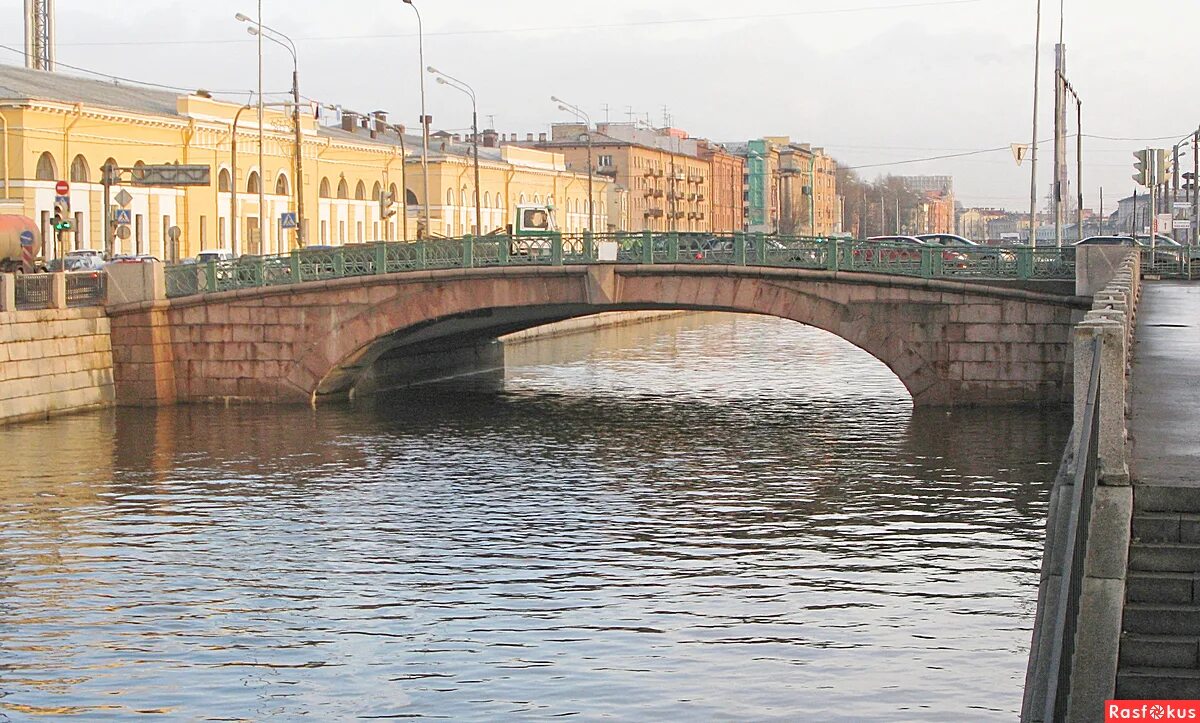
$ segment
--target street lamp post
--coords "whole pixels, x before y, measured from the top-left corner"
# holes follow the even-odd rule
[[[483,232],[480,201],[481,197],[479,159],[479,138],[477,118],[477,105],[476,96],[472,88],[466,83],[429,66],[426,71],[436,76],[438,84],[446,85],[468,95],[472,104],[472,129],[475,196],[475,210],[476,234],[480,236]]]
[[[239,13],[235,19],[249,23],[248,32],[259,37],[260,41],[264,36],[289,51],[293,59],[293,81],[292,85],[294,138],[295,176],[294,180],[297,217],[296,239],[298,248],[306,244],[303,184],[302,131],[300,121],[300,96],[298,76],[298,56],[294,43],[289,36],[275,29],[254,21]],[[261,192],[263,175],[260,161],[260,190]],[[281,244],[280,252],[284,251]]]
[[[1033,128],[1031,150],[1030,220],[1029,224],[1030,234],[1029,243],[1031,247],[1036,247],[1037,216],[1036,212],[1037,198],[1038,123],[1040,54],[1041,15],[1041,0],[1037,0],[1036,9],[1036,20],[1035,43],[1033,97]]]
[[[586,136],[588,185],[588,231],[594,234],[593,183],[592,136],[590,117],[579,107],[561,100],[555,96],[551,96],[551,101],[559,104],[559,109],[570,113],[580,120],[584,121],[587,129]]]
[[[420,98],[423,153],[422,154],[422,173],[423,179],[425,235],[428,236],[431,232],[428,164],[429,150],[429,124],[425,104],[424,62],[423,57],[423,26],[420,12],[412,0],[402,0],[403,3],[409,5],[416,13],[418,25],[418,41],[420,73]]]
[[[241,256],[238,252],[237,237],[238,222],[239,222],[237,200],[237,128],[241,113],[251,107],[249,104],[241,106],[235,114],[231,128],[231,171],[230,194],[230,251],[236,256]]]

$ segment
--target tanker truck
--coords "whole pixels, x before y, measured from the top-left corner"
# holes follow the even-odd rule
[[[16,273],[35,270],[37,260],[41,251],[42,241],[37,225],[33,220],[25,216],[0,214],[0,273]],[[30,264],[27,269],[23,263],[23,252],[27,247]]]

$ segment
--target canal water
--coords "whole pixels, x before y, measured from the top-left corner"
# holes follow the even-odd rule
[[[153,714],[173,720],[424,718],[487,721],[568,716],[622,720],[1012,720],[1019,710],[1048,491],[1069,422],[1063,411],[918,411],[886,367],[838,338],[791,322],[751,316],[695,315],[510,348],[507,371],[337,408],[208,407],[107,411],[0,430],[0,720],[72,715],[87,721]]]

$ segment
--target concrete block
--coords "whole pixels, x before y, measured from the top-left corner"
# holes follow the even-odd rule
[[[1122,667],[1183,668],[1196,668],[1198,664],[1198,648],[1200,648],[1200,638],[1181,636],[1155,636],[1125,635],[1121,641],[1119,661]]]
[[[1200,545],[1200,515],[1190,514],[1181,515],[1179,526],[1179,536],[1178,538],[1180,542]]]
[[[1133,500],[1131,487],[1113,487],[1097,486],[1092,505],[1085,564],[1085,576],[1097,578],[1124,579],[1127,569]]]
[[[114,264],[106,267],[107,279],[107,296],[106,303],[111,306],[166,299],[166,292],[164,266],[160,263]]]
[[[1141,480],[1135,491],[1135,511],[1142,512],[1174,512],[1200,514],[1200,487],[1163,486],[1154,484],[1152,480]]]
[[[1181,604],[1190,604],[1194,598],[1194,586],[1197,582],[1195,574],[1189,573],[1130,571],[1127,581],[1127,601],[1132,602]]]
[[[1130,547],[1129,556],[1129,564],[1131,569],[1151,571],[1178,572],[1200,572],[1200,548],[1194,545],[1178,543],[1139,543]]]
[[[1189,700],[1200,699],[1200,671],[1174,668],[1140,668],[1120,672],[1117,682],[1116,692],[1120,699],[1153,700]]]
[[[2,273],[0,276],[0,313],[16,312],[16,307],[15,287],[16,279],[15,274],[7,273]],[[0,320],[0,324],[5,324],[4,320]]]
[[[1151,542],[1180,542],[1180,515],[1172,513],[1142,513],[1134,516],[1132,523],[1132,539],[1136,541]]]
[[[1125,590],[1124,580],[1084,578],[1079,609],[1086,618],[1077,628],[1071,678],[1072,687],[1067,720],[1092,722],[1105,701],[1113,697],[1117,669]]]

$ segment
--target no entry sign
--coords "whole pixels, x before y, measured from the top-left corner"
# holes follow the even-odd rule
[[[65,196],[69,194],[69,184],[65,181],[61,180],[57,182],[55,187],[56,195]]]

